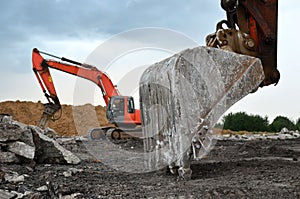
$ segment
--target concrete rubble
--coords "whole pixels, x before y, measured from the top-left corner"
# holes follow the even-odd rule
[[[191,178],[190,163],[191,159],[199,160],[211,150],[215,142],[214,141],[211,128],[228,108],[245,96],[256,89],[264,78],[264,74],[260,60],[255,58],[217,49],[205,47],[197,47],[197,48],[185,50],[147,68],[144,72],[140,80],[141,111],[143,122],[143,130],[144,136],[148,138],[144,143],[148,158],[147,166],[151,169],[159,169],[168,165],[172,172],[176,172],[172,169],[179,167],[178,172],[184,178]]]
[[[13,120],[11,116],[4,115],[0,115],[0,164],[6,165],[11,165],[16,164],[22,166],[24,165],[24,169],[21,174],[19,171],[8,169],[4,167],[0,169],[0,183],[7,183],[9,190],[4,189],[0,189],[0,198],[10,199],[11,198],[42,198],[46,195],[52,194],[51,186],[48,181],[35,188],[30,191],[19,189],[21,190],[12,190],[12,186],[20,187],[32,177],[23,172],[25,170],[28,172],[34,172],[36,164],[43,164],[44,166],[53,167],[54,164],[67,165],[76,165],[86,160],[90,161],[94,158],[86,152],[83,142],[87,140],[82,137],[64,138],[56,136],[52,129],[43,130],[35,126],[28,126]],[[78,173],[83,171],[82,169],[70,168],[61,174],[68,178]]]
[[[0,192],[1,198],[5,199],[9,199],[16,198],[17,194],[15,193],[10,192],[5,190],[1,190],[0,188]]]
[[[82,137],[55,137],[56,142],[82,159],[79,165],[68,164],[64,161],[58,164],[48,163],[27,164],[28,161],[36,161],[36,159],[31,160],[11,152],[7,152],[15,155],[19,163],[0,163],[0,198],[24,198],[59,198],[63,199],[74,198],[161,198],[162,194],[168,198],[233,198],[257,198],[262,197],[269,198],[271,192],[275,196],[290,198],[299,198],[300,194],[299,185],[299,162],[300,152],[299,139],[273,140],[229,140],[220,140],[208,156],[201,161],[193,163],[193,178],[190,182],[177,181],[178,177],[166,175],[165,170],[137,174],[114,169],[109,165],[104,164],[102,160],[95,162],[89,154],[85,146],[88,138]],[[143,152],[142,141],[136,142],[127,141],[126,143],[119,143],[118,147],[132,151],[131,146],[133,145],[137,152]],[[293,134],[286,130],[278,134],[285,135]],[[6,142],[2,143],[1,150],[7,150]],[[120,153],[124,158],[128,158],[127,153]],[[131,162],[136,161],[130,157]],[[204,182],[199,186],[199,181]],[[275,186],[276,182],[281,187]],[[14,140],[21,142],[25,140]],[[233,185],[227,182],[234,182]],[[99,141],[94,143],[98,145]]]
[[[216,140],[245,140],[243,141],[252,140],[278,140],[295,139],[300,138],[300,132],[298,131],[290,131],[286,128],[283,128],[280,132],[274,133],[257,133],[238,135],[234,134],[216,135],[214,136]]]
[[[7,116],[2,116],[0,124],[0,144],[1,148],[0,153],[0,163],[28,163],[32,162],[39,163],[49,163],[72,164],[78,164],[82,161],[78,157],[68,150],[66,149],[53,139],[45,135],[43,130],[35,126],[28,126],[13,120]]]

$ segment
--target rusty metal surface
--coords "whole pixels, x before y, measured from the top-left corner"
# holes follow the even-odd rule
[[[221,6],[226,11],[227,19],[220,21],[217,25],[216,33],[209,35],[207,39],[215,38],[215,43],[211,42],[207,42],[207,46],[215,47],[233,51],[242,54],[254,56],[260,58],[264,69],[265,77],[264,81],[260,85],[261,87],[273,84],[277,84],[280,78],[280,74],[277,68],[277,35],[278,13],[278,0],[221,0]],[[226,33],[237,31],[243,34],[247,34],[247,39],[246,40],[242,37],[234,37],[237,38],[233,40],[227,35],[232,36]],[[248,49],[247,40],[250,40],[251,44],[255,41],[255,53],[252,49]],[[222,27],[223,23],[227,25],[228,29]],[[247,47],[244,49],[240,50],[240,47]]]
[[[265,79],[260,86],[266,86],[272,84],[277,84],[281,75],[277,69],[277,35],[278,13],[278,0],[241,0],[240,3],[240,9],[246,10],[245,14],[253,16],[257,24],[258,42],[259,43],[258,48],[258,56],[261,60],[264,68]]]

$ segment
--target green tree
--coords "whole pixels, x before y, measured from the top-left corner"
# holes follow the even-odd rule
[[[219,129],[223,128],[223,123],[218,122],[218,123],[215,124],[214,128],[219,128]]]
[[[296,122],[295,126],[295,130],[299,130],[300,132],[300,118],[298,118],[298,120]]]
[[[296,126],[291,120],[284,116],[277,116],[270,125],[270,127],[269,125],[271,131],[275,132],[279,132],[281,129],[285,127],[286,128],[289,130],[296,130]]]
[[[257,115],[249,115],[244,112],[239,112],[237,113],[230,113],[223,118],[224,125],[223,128],[225,129],[229,129],[235,131],[242,131],[242,130],[254,132],[261,131],[267,131],[270,129],[268,128],[269,124],[268,118],[267,116],[263,118],[261,116]]]

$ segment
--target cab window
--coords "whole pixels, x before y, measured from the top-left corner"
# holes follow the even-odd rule
[[[134,101],[132,97],[129,97],[128,100],[128,113],[134,113],[135,110],[134,105]]]
[[[115,111],[124,112],[124,99],[117,99],[119,98],[113,100],[111,109]]]

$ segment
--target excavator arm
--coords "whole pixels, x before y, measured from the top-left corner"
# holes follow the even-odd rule
[[[217,23],[216,32],[207,36],[206,41],[207,46],[214,47],[260,58],[264,69],[265,77],[264,81],[261,83],[260,87],[267,86],[273,84],[277,84],[280,78],[280,74],[277,68],[277,38],[278,4],[278,0],[221,0],[221,6],[226,12],[227,19]],[[226,28],[222,27],[226,24]]]
[[[38,126],[42,128],[46,127],[48,122],[51,118],[53,119],[54,115],[57,111],[61,109],[61,105],[55,89],[55,88],[49,68],[56,69],[70,74],[84,78],[93,82],[98,85],[102,92],[103,97],[106,104],[108,106],[111,97],[120,95],[119,92],[113,84],[109,77],[104,73],[100,71],[95,67],[87,64],[83,64],[63,57],[62,58],[46,53],[42,52],[35,48],[32,53],[33,70],[44,93],[49,103],[45,104],[43,114]],[[57,61],[44,59],[40,54],[45,54],[59,59],[65,62],[72,63],[72,65]]]

